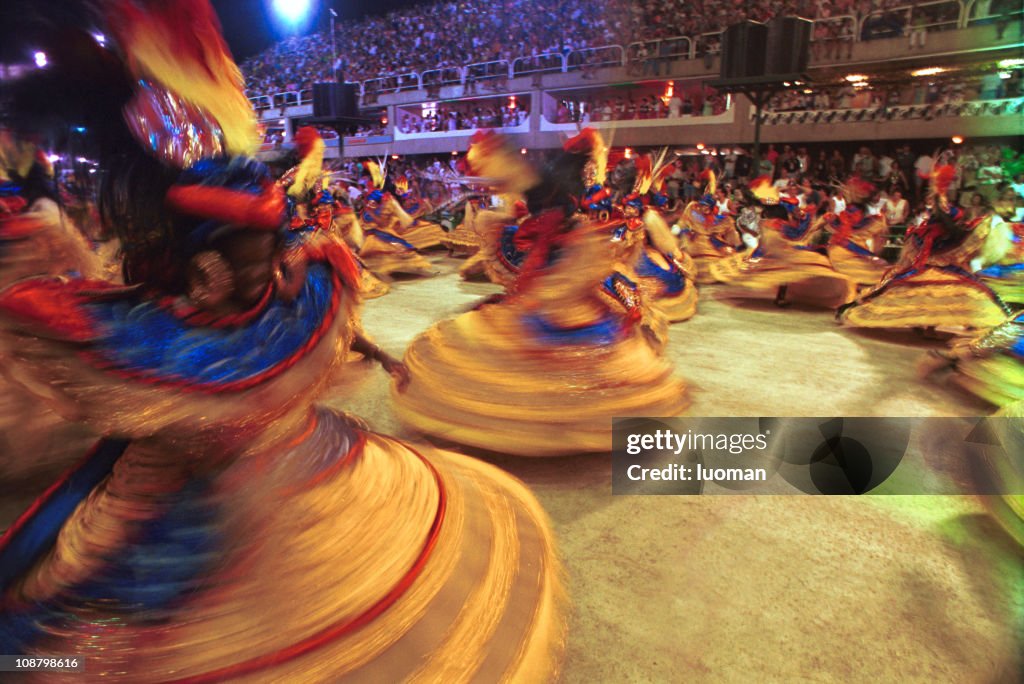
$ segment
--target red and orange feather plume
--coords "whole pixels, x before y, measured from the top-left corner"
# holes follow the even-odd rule
[[[154,81],[209,114],[221,128],[229,154],[250,155],[256,151],[259,141],[256,116],[245,94],[242,74],[232,58],[221,34],[219,20],[208,0],[104,0],[103,5],[110,25],[124,53],[127,66],[134,77]]]

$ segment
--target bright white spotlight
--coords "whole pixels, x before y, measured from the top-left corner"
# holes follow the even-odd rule
[[[104,34],[98,32],[93,34],[92,34],[97,43],[101,46],[106,46],[106,38]]]
[[[305,22],[312,10],[312,0],[272,0],[272,8],[282,22],[290,26],[297,26]]]
[[[45,67],[48,63],[47,57],[45,53],[41,51],[34,52],[34,60],[37,67],[41,68]]]

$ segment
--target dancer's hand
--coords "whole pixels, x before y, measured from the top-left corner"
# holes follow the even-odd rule
[[[408,369],[405,364],[389,356],[385,359],[381,359],[381,363],[384,370],[390,374],[395,382],[396,388],[399,392],[404,392],[407,387],[410,380]]]

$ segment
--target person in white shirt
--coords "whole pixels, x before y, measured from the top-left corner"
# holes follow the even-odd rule
[[[909,204],[899,189],[893,189],[891,193],[885,201],[885,215],[890,225],[896,225],[903,224],[907,219],[909,212]]]
[[[681,116],[682,100],[675,93],[669,98],[668,102],[669,118],[678,118]]]

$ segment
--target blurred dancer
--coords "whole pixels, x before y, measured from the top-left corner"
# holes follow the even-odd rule
[[[838,310],[837,317],[845,325],[875,328],[932,328],[943,326],[984,329],[1000,324],[1010,314],[1006,304],[973,273],[985,262],[996,263],[1009,249],[1008,243],[994,227],[991,214],[969,222],[962,211],[947,200],[946,191],[955,172],[950,166],[941,166],[934,169],[930,189],[930,213],[925,221],[908,232],[900,258],[879,283],[853,302]]]
[[[870,214],[867,206],[873,195],[877,194],[877,189],[870,183],[855,176],[840,187],[846,206],[838,213],[827,213],[820,218],[815,230],[824,230],[831,234],[828,240],[827,253],[835,270],[847,276],[858,286],[872,286],[879,282],[890,264],[880,257],[888,239],[888,222],[883,214]]]
[[[683,382],[673,377],[671,365],[659,357],[641,323],[644,311],[634,289],[624,286],[616,294],[630,303],[625,314],[602,293],[618,248],[609,239],[607,222],[596,222],[576,213],[586,167],[598,163],[592,141],[576,140],[538,176],[522,163],[506,169],[509,182],[524,182],[529,216],[511,230],[500,232],[518,265],[507,295],[499,301],[491,300],[458,317],[438,323],[411,343],[404,358],[411,379],[405,391],[393,393],[400,419],[422,432],[466,445],[525,456],[545,456],[611,450],[611,417],[637,415],[679,415],[687,405]],[[473,168],[521,156],[508,151],[494,135],[477,137],[470,158],[483,157]]]
[[[736,296],[774,296],[776,305],[784,306],[794,299],[832,309],[851,300],[855,293],[855,285],[848,277],[835,271],[823,248],[813,244],[818,234],[812,223],[814,207],[800,209],[795,199],[783,199],[767,177],[760,177],[751,183],[750,191],[761,213],[758,225],[759,236],[756,249],[712,262],[708,269],[717,281],[728,284]]]
[[[379,165],[372,161],[368,161],[363,164],[368,176],[368,186],[363,198],[360,216],[363,233],[363,246],[359,253],[360,258],[373,273],[383,277],[388,277],[395,273],[425,276],[433,275],[434,270],[429,261],[417,252],[415,246],[397,235],[394,231],[397,201],[383,190],[384,177]]]
[[[33,390],[45,390],[45,401],[84,420],[109,437],[43,497],[0,539],[0,651],[9,654],[62,654],[88,658],[88,678],[122,682],[257,680],[335,682],[350,677],[372,681],[480,679],[542,682],[554,677],[560,641],[557,568],[544,515],[525,488],[496,469],[453,453],[415,450],[399,441],[366,431],[342,414],[313,406],[350,346],[388,365],[390,359],[357,333],[358,271],[349,251],[337,241],[286,242],[285,200],[266,168],[244,155],[255,148],[255,119],[206,1],[183,0],[173,3],[110,2],[112,33],[125,53],[127,71],[106,73],[107,97],[90,99],[115,146],[106,148],[105,218],[125,238],[127,289],[75,278],[22,280],[0,293],[0,339]],[[84,69],[85,55],[70,63],[56,44],[50,67]],[[76,680],[47,672],[40,681]]]
[[[717,180],[713,171],[709,170],[705,172],[708,182],[703,196],[698,200],[690,202],[683,211],[678,223],[682,227],[681,240],[684,249],[694,260],[697,270],[697,282],[703,284],[716,282],[708,266],[716,260],[734,255],[741,241],[732,216],[718,212],[716,198]]]

